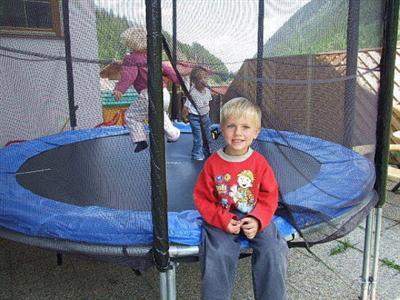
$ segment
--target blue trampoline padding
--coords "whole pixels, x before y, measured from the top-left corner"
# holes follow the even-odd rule
[[[20,186],[16,179],[16,172],[26,160],[43,152],[63,145],[103,137],[119,135],[129,133],[124,127],[115,126],[81,130],[69,131],[6,147],[0,150],[0,226],[21,233],[31,236],[62,239],[95,244],[118,245],[142,245],[151,243],[153,234],[150,212],[128,211],[94,206],[82,207],[56,201],[39,196]],[[276,132],[275,130],[263,129],[258,139],[285,145],[287,140],[290,140],[290,145],[311,155],[321,162],[321,172],[311,183],[285,195],[286,202],[298,205],[312,205],[312,209],[325,210],[326,214],[334,218],[344,214],[356,204],[342,200],[359,198],[369,193],[372,189],[375,178],[373,165],[370,161],[354,152],[339,145],[316,138],[289,132]],[[170,242],[188,245],[199,245],[202,220],[196,210],[187,210],[180,212],[168,212]],[[273,220],[282,235],[288,238],[297,232],[286,220],[275,216]],[[191,130],[187,124],[179,123],[177,126],[183,131]],[[320,193],[317,187],[329,193]],[[308,219],[302,225],[307,226]]]
[[[323,214],[332,219],[341,216],[350,210],[356,205],[372,191],[375,181],[375,169],[373,163],[363,156],[343,146],[317,138],[303,135],[297,133],[272,130],[263,130],[259,135],[258,139],[284,145],[289,145],[310,155],[320,163],[320,171],[317,177],[313,178],[310,183],[294,191],[285,194],[285,202],[290,205],[294,205],[304,207],[308,207]],[[305,220],[305,223],[297,223],[302,228],[307,227],[314,220]]]

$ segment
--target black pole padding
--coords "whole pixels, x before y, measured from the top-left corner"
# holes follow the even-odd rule
[[[153,227],[153,257],[156,267],[161,271],[166,271],[170,265],[169,250],[168,223],[167,213],[168,209],[167,200],[165,157],[164,127],[163,104],[162,91],[163,87],[162,78],[162,57],[161,52],[162,48],[161,33],[161,5],[160,0],[146,0],[147,53],[148,65],[149,122],[150,130],[151,195],[151,203]]]
[[[377,207],[382,207],[386,200],[387,171],[390,139],[390,127],[392,112],[393,98],[394,75],[396,54],[397,34],[399,11],[399,0],[387,0],[385,8],[385,18],[380,69],[380,83],[378,97],[378,110],[376,134],[376,150],[375,155],[376,177],[375,188],[379,197]]]
[[[256,103],[261,107],[263,103],[263,84],[262,80],[263,76],[263,51],[264,43],[263,39],[264,31],[264,0],[259,0],[258,13],[258,26],[257,49],[257,66],[256,70],[257,76],[256,74],[257,79],[256,86]]]
[[[177,76],[177,78],[180,84],[183,91],[187,98],[194,107],[199,112],[197,105],[194,101],[189,92],[176,66],[177,65],[172,64],[172,65]],[[207,133],[208,129],[204,127],[205,123],[200,120],[201,133],[202,135],[203,146],[206,153],[205,154],[206,157],[209,157],[211,154],[209,142],[207,137]],[[166,40],[164,36],[163,35],[162,40],[164,50],[169,60],[172,62],[173,60],[172,56],[171,51]]]
[[[76,111],[79,107],[75,105],[74,96],[74,90],[73,69],[72,65],[71,42],[70,34],[69,17],[69,0],[62,0],[63,21],[64,33],[65,55],[66,65],[67,81],[68,95],[69,111],[70,125],[73,130],[77,126]]]
[[[175,70],[176,69],[177,55],[177,9],[176,0],[173,0],[172,3],[172,59],[171,63]],[[178,119],[178,115],[179,117],[181,112],[180,109],[180,102],[178,102],[177,91],[177,87],[175,83],[172,84],[172,85],[171,118],[174,120]]]
[[[356,97],[357,75],[358,48],[359,30],[360,6],[360,0],[350,0],[348,9],[347,32],[347,40],[346,63],[346,75],[347,79],[345,82],[344,116],[344,129],[343,144],[348,147],[353,146],[352,143],[353,130],[355,121],[355,101]]]

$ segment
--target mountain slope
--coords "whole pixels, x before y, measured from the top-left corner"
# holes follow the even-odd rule
[[[267,42],[264,46],[264,57],[294,55],[298,54],[328,52],[346,49],[346,45],[348,10],[348,0],[325,1],[317,0],[312,0],[293,15]],[[360,8],[359,31],[359,48],[373,48],[379,46],[382,27],[382,1],[370,0],[362,0]]]

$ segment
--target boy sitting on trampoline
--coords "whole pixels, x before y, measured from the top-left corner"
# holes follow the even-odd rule
[[[200,252],[200,261],[202,276],[202,299],[231,299],[231,295],[240,252],[240,238],[247,239],[252,250],[252,270],[255,299],[287,299],[285,283],[288,247],[286,241],[281,237],[272,220],[274,214],[278,204],[278,186],[271,167],[263,156],[254,150],[250,146],[259,133],[261,126],[261,111],[256,105],[244,98],[235,98],[225,103],[221,110],[221,129],[225,142],[225,147],[212,154],[206,161],[194,187],[194,199],[196,207],[204,219]]]

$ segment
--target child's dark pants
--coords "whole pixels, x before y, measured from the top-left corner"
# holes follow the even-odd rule
[[[230,234],[210,225],[204,223],[202,234],[202,242],[200,248],[200,261],[202,276],[202,299],[206,300],[217,299],[231,299],[232,291],[235,280],[235,276],[240,252],[240,245],[239,236]],[[286,241],[280,236],[274,224],[272,223],[266,228],[250,241],[250,246],[253,250],[252,259],[252,274],[255,299],[260,300],[264,300],[268,299],[273,300],[287,299],[285,283],[285,279],[287,267],[287,259],[288,249]]]

